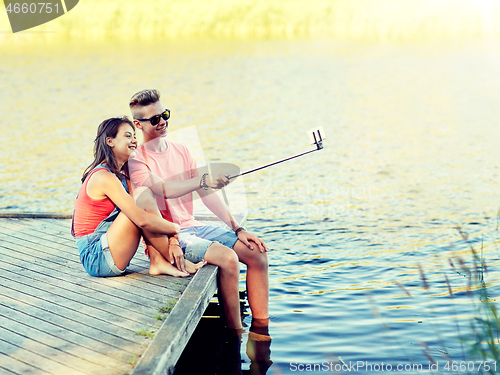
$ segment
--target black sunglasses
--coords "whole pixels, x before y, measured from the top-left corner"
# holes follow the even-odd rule
[[[170,117],[170,110],[168,109],[164,109],[166,110],[162,113],[158,115],[156,115],[148,119],[139,119],[135,118],[135,120],[142,121],[150,121],[150,123],[154,126],[158,125],[162,117],[166,122]]]

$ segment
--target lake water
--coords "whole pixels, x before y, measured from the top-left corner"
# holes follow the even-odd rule
[[[500,135],[500,49],[498,43],[489,41],[430,45],[356,45],[324,41],[204,42],[92,45],[60,45],[2,50],[0,57],[1,104],[3,143],[0,159],[0,208],[15,211],[71,212],[82,172],[91,160],[96,126],[105,118],[128,113],[128,98],[142,88],[158,88],[163,94],[163,104],[173,112],[169,126],[172,131],[195,125],[207,161],[235,163],[245,170],[309,149],[306,130],[322,125],[328,134],[324,150],[244,177],[250,229],[265,238],[270,248],[271,365],[267,374],[300,373],[298,364],[367,362],[371,364],[423,364],[426,370],[429,360],[424,351],[444,366],[446,356],[457,361],[469,359],[460,340],[470,333],[469,321],[477,314],[477,297],[467,295],[468,279],[463,271],[456,272],[449,263],[461,257],[469,268],[473,263],[469,247],[482,248],[488,271],[484,278],[493,301],[499,297],[497,212],[500,205],[499,185]],[[246,347],[242,345],[243,370],[249,369]],[[457,224],[469,235],[469,244],[457,233]],[[449,279],[455,299],[450,298],[444,275]],[[421,270],[430,288],[425,290]],[[357,373],[371,372],[361,367]]]

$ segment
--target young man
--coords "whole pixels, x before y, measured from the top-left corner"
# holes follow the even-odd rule
[[[154,194],[159,208],[164,218],[179,225],[181,229],[179,235],[179,246],[171,246],[170,259],[180,270],[184,270],[184,257],[194,262],[205,260],[209,263],[219,266],[221,291],[229,329],[242,329],[240,314],[238,284],[239,274],[239,260],[247,265],[247,285],[248,299],[254,320],[262,322],[265,326],[268,319],[268,294],[269,296],[267,246],[263,240],[239,226],[216,194],[212,194],[214,189],[220,188],[230,183],[224,175],[215,176],[198,173],[196,163],[187,148],[181,144],[169,141],[166,137],[170,112],[160,103],[160,93],[156,90],[144,90],[134,94],[129,103],[135,126],[143,131],[144,143],[129,162],[131,178],[134,185],[148,187]],[[192,191],[197,191],[206,206],[231,228],[234,232],[227,231],[218,227],[206,226],[194,219]],[[175,188],[168,185],[171,180],[182,181],[175,184]]]

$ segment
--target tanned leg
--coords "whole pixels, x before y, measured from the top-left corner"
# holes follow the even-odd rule
[[[132,258],[135,254],[137,250],[142,233],[139,228],[122,213],[120,213],[110,227],[107,233],[110,251],[116,266],[122,270],[126,268]],[[162,274],[166,274],[174,276],[189,276],[189,273],[183,273],[163,258],[163,256],[153,248],[150,248],[150,257],[154,260],[152,269],[150,264],[150,273],[155,275]]]
[[[179,270],[172,265],[172,261],[169,257],[169,247],[168,236],[143,229],[142,234],[147,245],[150,258],[150,264],[149,273],[153,275],[163,274],[165,273],[176,276],[189,276],[190,273],[194,273],[206,263],[201,262],[195,264],[185,259],[185,268],[187,272],[185,273]],[[161,215],[157,207],[156,200],[149,189],[143,187],[134,189],[134,197],[138,206],[144,209],[148,212],[161,217]],[[173,273],[172,268],[175,268],[177,271]]]
[[[219,266],[220,276],[220,290],[224,303],[224,307],[228,328],[233,329],[242,329],[242,325],[240,312],[239,291],[239,264],[238,259],[234,251],[231,249],[218,243],[212,243],[209,247],[204,258],[209,263]]]
[[[141,235],[139,228],[123,213],[119,213],[118,215],[111,225],[107,233],[109,249],[116,266],[121,270],[125,269],[134,255],[136,253]]]
[[[248,300],[252,313],[253,319],[269,319],[268,307],[269,291],[268,268],[268,258],[266,252],[261,253],[258,246],[252,242],[254,250],[250,250],[248,247],[238,240],[234,246],[233,249],[241,262],[247,265],[246,285],[247,285]]]

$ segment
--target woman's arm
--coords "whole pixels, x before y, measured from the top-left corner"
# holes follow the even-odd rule
[[[132,197],[125,190],[123,186],[116,176],[106,171],[97,171],[91,178],[87,186],[89,195],[100,195],[105,196],[112,200],[115,205],[119,207],[124,214],[136,225],[141,228],[154,232],[168,235],[177,234],[179,230],[179,226],[166,220],[154,214],[146,212],[144,209],[138,207]]]

